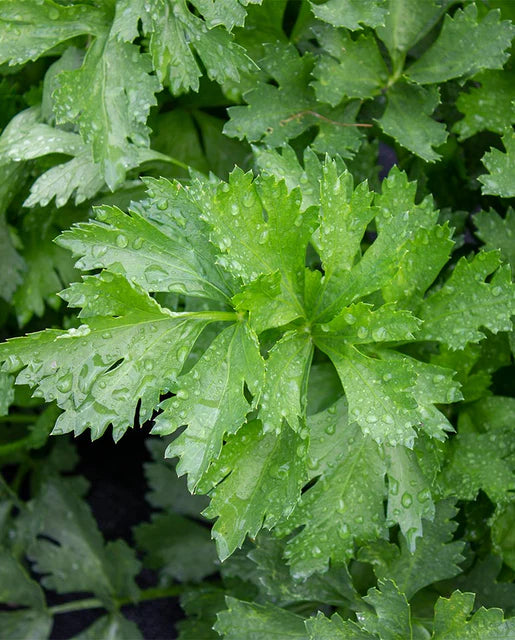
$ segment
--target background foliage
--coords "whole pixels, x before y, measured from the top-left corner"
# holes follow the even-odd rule
[[[0,406],[0,626],[2,638],[55,638],[58,617],[91,609],[96,617],[73,638],[141,638],[131,605],[178,595],[186,617],[177,624],[178,638],[419,639],[514,638],[515,402],[513,391],[515,228],[515,80],[512,62],[515,4],[509,0],[261,0],[0,0],[0,334]],[[88,489],[71,434],[120,439],[132,427],[148,435],[145,469],[149,517],[121,538],[104,537],[88,505]]]

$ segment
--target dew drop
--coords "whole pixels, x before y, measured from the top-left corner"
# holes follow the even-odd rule
[[[408,492],[406,492],[402,495],[401,499],[401,503],[404,508],[408,508],[412,505],[413,499],[412,495]]]
[[[123,234],[119,234],[116,238],[116,243],[118,247],[123,248],[127,247],[128,243],[128,241],[127,237]]]

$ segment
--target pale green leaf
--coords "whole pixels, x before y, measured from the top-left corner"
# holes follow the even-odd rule
[[[202,492],[211,490],[211,503],[204,513],[209,518],[219,517],[212,530],[212,534],[217,544],[219,558],[223,560],[242,544],[247,533],[253,538],[262,527],[271,528],[291,513],[300,496],[300,492],[305,480],[305,462],[307,443],[289,428],[283,428],[280,434],[263,433],[260,421],[253,421],[241,428],[223,447],[220,457],[213,463],[200,487]]]
[[[398,523],[409,548],[410,552],[414,553],[419,538],[426,533],[422,525],[422,519],[433,520],[435,509],[431,494],[431,486],[421,471],[415,452],[400,445],[395,447],[385,447],[385,451],[387,463],[388,491],[388,499],[387,518],[390,523]]]
[[[192,491],[206,472],[211,461],[218,458],[225,436],[236,432],[243,424],[251,406],[245,396],[243,385],[247,384],[250,390],[259,397],[263,378],[264,368],[256,337],[244,323],[237,323],[221,332],[190,371],[178,379],[179,390],[176,396],[162,403],[163,411],[156,420],[153,433],[166,434],[173,433],[182,425],[188,426],[166,449],[166,457],[179,456],[177,471],[178,475],[188,474],[188,485]]]
[[[289,191],[300,187],[302,198],[302,208],[306,209],[313,205],[317,206],[320,202],[320,182],[322,175],[322,167],[318,155],[308,146],[304,152],[303,167],[299,162],[295,151],[286,144],[280,151],[259,147],[253,147],[254,158],[261,171],[274,175],[277,180],[284,179]]]
[[[51,329],[22,338],[16,338],[0,346],[0,360],[6,361],[5,370],[13,372],[23,368],[17,379],[18,384],[26,384],[37,388],[36,394],[48,401],[57,400],[57,404],[65,410],[56,423],[54,433],[74,431],[77,435],[89,427],[94,437],[99,437],[109,424],[113,424],[113,436],[118,440],[134,421],[136,406],[141,398],[139,415],[142,422],[150,418],[161,393],[173,386],[196,339],[210,320],[202,316],[174,314],[162,308],[144,292],[121,277],[106,272],[100,277],[90,277],[82,284],[74,285],[65,295],[72,305],[84,304],[89,316],[94,313],[100,316],[88,320],[78,328],[63,331]]]
[[[448,229],[436,225],[438,215],[430,197],[415,205],[416,185],[409,183],[405,174],[394,168],[382,183],[381,194],[375,196],[375,218],[377,237],[357,262],[352,267],[323,283],[323,290],[315,317],[320,323],[329,320],[347,304],[380,289],[388,290],[395,282],[403,283],[403,271],[408,267],[410,258],[415,257],[427,263],[428,269],[419,269],[413,284],[405,290],[407,295],[416,292],[422,293],[432,282],[443,265],[445,250],[449,248]],[[333,254],[338,257],[341,245],[331,234],[331,225],[322,218],[320,235],[324,235],[326,225],[328,242],[333,242]],[[365,231],[365,221],[369,213],[366,209],[360,213],[356,227]],[[433,235],[437,236],[435,246],[424,243]],[[357,231],[351,241],[358,250],[357,239],[362,233]],[[326,259],[325,269],[331,269]]]
[[[375,609],[375,613],[365,610],[360,613],[360,621],[363,627],[370,633],[375,634],[383,640],[411,640],[413,637],[410,608],[405,595],[401,593],[395,583],[390,580],[379,580],[378,587],[370,589],[364,599],[367,603]]]
[[[262,390],[260,411],[259,416],[263,423],[264,432],[271,431],[280,432],[283,427],[283,419],[294,430],[302,435],[305,427],[308,376],[313,354],[313,344],[308,332],[303,333],[292,332],[284,335],[271,350],[265,364],[265,378]]]
[[[356,259],[361,253],[361,241],[368,225],[377,211],[371,206],[373,194],[369,189],[367,183],[363,182],[354,189],[354,182],[351,174],[346,171],[340,172],[335,161],[325,161],[322,178],[320,185],[320,214],[321,224],[317,244],[318,251],[321,258],[325,273],[324,280],[326,284],[335,273],[351,269]]]
[[[478,342],[486,336],[480,329],[484,327],[495,333],[511,329],[511,316],[515,307],[515,295],[509,266],[500,264],[499,251],[480,252],[471,261],[464,257],[460,259],[450,277],[442,287],[429,295],[421,305],[417,314],[424,322],[417,338],[424,340],[439,340],[453,349],[463,349],[469,342]],[[490,281],[484,282],[488,276]]]
[[[233,303],[236,310],[249,312],[249,324],[258,334],[270,328],[284,326],[296,319],[299,314],[298,310],[290,305],[289,301],[281,289],[281,275],[278,270],[272,273],[260,276],[255,280],[244,286],[241,291],[232,298]]]
[[[207,237],[206,225],[199,218],[200,212],[197,206],[180,186],[163,180],[148,180],[150,199],[138,206],[134,205],[128,215],[114,207],[103,207],[97,210],[97,220],[79,224],[64,232],[57,243],[72,251],[75,256],[81,256],[77,266],[84,270],[103,268],[123,273],[129,281],[136,283],[148,291],[169,291],[223,301],[228,299],[231,292],[231,280],[214,263],[216,254]]]
[[[302,213],[300,193],[296,190],[288,194],[285,182],[276,182],[275,178],[268,176],[252,182],[252,174],[236,169],[230,175],[228,183],[223,183],[218,187],[214,196],[207,201],[204,216],[212,228],[211,238],[223,254],[217,260],[227,270],[238,274],[246,285],[261,275],[279,270],[281,277],[281,289],[289,307],[297,310],[299,316],[303,316],[302,301],[306,247],[314,229],[316,211],[312,208]],[[263,210],[267,217],[265,222]]]
[[[356,423],[347,423],[346,414],[339,414],[328,411],[327,433],[334,432],[333,453],[334,457],[325,469],[311,452],[311,458],[316,469],[321,474],[316,483],[302,494],[301,500],[289,518],[279,525],[280,534],[291,533],[299,527],[304,528],[288,541],[285,555],[291,565],[293,576],[300,580],[314,573],[326,571],[330,561],[334,567],[346,563],[354,552],[354,542],[362,543],[380,536],[385,533],[383,503],[385,492],[384,477],[385,471],[378,447],[372,439],[363,435]],[[331,421],[332,415],[338,419]]]
[[[392,445],[403,444],[411,447],[415,437],[414,425],[421,421],[413,388],[417,379],[413,364],[406,358],[392,360],[387,352],[382,354],[383,359],[368,356],[354,347],[332,339],[330,333],[316,337],[316,345],[330,357],[338,372],[348,400],[351,419],[357,422],[365,435],[379,442],[384,442]]]
[[[376,640],[377,636],[373,635],[362,629],[354,622],[349,620],[344,620],[335,612],[330,619],[326,617],[319,611],[316,616],[312,617],[305,621],[306,628],[309,634],[309,640]]]
[[[139,52],[139,47],[120,41],[108,34],[95,39],[88,49],[82,66],[76,70],[62,72],[59,76],[59,85],[54,95],[56,119],[58,123],[77,122],[83,139],[90,145],[94,161],[100,163],[106,184],[112,189],[120,185],[125,178],[126,171],[135,164],[134,149],[129,140],[137,147],[147,147],[149,142],[146,121],[150,109],[156,102],[154,95],[160,87],[157,77],[150,75],[151,64],[146,55]]]
[[[65,6],[52,0],[44,0],[37,2],[30,0],[1,0],[0,5],[0,11],[3,36],[0,45],[0,64],[7,62],[11,65],[18,65],[38,58],[43,55],[47,54],[58,44],[75,37],[85,34],[97,35],[105,29],[108,17],[102,10],[89,4],[77,4],[73,6]]]

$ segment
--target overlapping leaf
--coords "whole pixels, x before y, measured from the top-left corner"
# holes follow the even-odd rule
[[[75,265],[84,270],[104,270],[71,286],[62,295],[72,307],[79,307],[83,324],[66,332],[50,330],[0,346],[7,373],[21,370],[16,381],[37,387],[37,394],[65,409],[53,432],[81,432],[89,427],[96,438],[112,423],[116,439],[138,418],[142,422],[151,418],[164,391],[177,394],[162,404],[155,431],[167,435],[185,427],[168,448],[168,456],[179,456],[178,472],[188,474],[189,488],[211,493],[207,516],[219,519],[213,529],[222,558],[241,545],[247,533],[254,537],[263,524],[270,529],[289,516],[284,532],[306,525],[288,545],[288,555],[299,576],[326,569],[329,558],[342,563],[353,554],[354,540],[371,540],[384,531],[385,465],[378,445],[388,444],[397,463],[390,464],[390,476],[403,486],[398,496],[390,492],[389,520],[399,524],[413,549],[423,518],[432,518],[429,487],[412,454],[401,447],[412,447],[419,430],[441,441],[453,427],[435,405],[457,402],[461,397],[451,369],[420,361],[398,350],[398,344],[430,340],[457,348],[482,338],[482,325],[494,331],[509,329],[511,290],[508,267],[500,267],[497,253],[480,254],[473,263],[460,261],[446,284],[426,294],[446,261],[451,247],[449,227],[437,225],[437,212],[428,198],[417,205],[414,186],[397,169],[383,182],[381,194],[372,194],[365,183],[354,189],[350,176],[329,159],[321,169],[315,162],[310,170],[321,172],[320,199],[311,193],[312,206],[307,207],[301,192],[267,174],[256,178],[235,170],[227,183],[197,178],[187,188],[164,180],[148,180],[149,196],[126,213],[112,207],[99,208],[96,221],[78,224],[58,241],[81,258]],[[329,356],[342,383],[352,420],[338,450],[340,456],[300,498],[308,473],[307,447],[310,429],[306,421],[308,383],[314,345]],[[201,310],[168,310],[148,294],[165,292],[202,298]],[[317,249],[322,269],[306,270],[306,251],[311,240]],[[332,514],[341,500],[344,505],[329,537],[324,531],[325,514]],[[357,480],[369,471],[373,499],[362,505],[364,485]],[[459,283],[464,313],[457,319],[452,291]],[[364,240],[372,221],[378,235],[371,243]],[[495,270],[490,282],[482,281]]]

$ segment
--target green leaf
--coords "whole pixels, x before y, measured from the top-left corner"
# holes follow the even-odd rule
[[[72,640],[129,640],[143,640],[143,636],[136,624],[118,613],[112,613],[98,618],[92,625],[82,632],[72,638]]]
[[[216,254],[207,237],[208,233],[205,223],[198,219],[199,211],[194,202],[181,191],[181,187],[162,179],[158,181],[148,179],[151,198],[138,207],[134,204],[128,215],[116,208],[105,206],[97,210],[97,220],[78,224],[60,236],[58,244],[72,251],[75,256],[82,256],[76,266],[84,270],[103,268],[123,273],[126,278],[150,292],[169,291],[223,301],[228,299],[233,285],[230,277],[214,264]]]
[[[145,442],[155,462],[143,464],[145,475],[150,492],[146,494],[147,501],[155,508],[173,512],[180,515],[198,517],[201,511],[207,506],[208,502],[204,496],[193,495],[189,493],[184,478],[178,478],[173,464],[168,460],[163,459],[166,446],[166,440],[158,438],[151,438]]]
[[[51,329],[22,338],[16,338],[0,346],[0,360],[6,360],[6,371],[13,372],[23,368],[17,379],[18,384],[26,384],[37,388],[37,394],[47,401],[55,400],[65,411],[56,422],[54,433],[81,432],[91,427],[93,437],[99,437],[109,424],[113,424],[113,437],[118,440],[134,420],[136,406],[140,399],[139,414],[141,422],[149,419],[158,402],[160,393],[172,388],[195,341],[210,319],[202,316],[175,314],[161,307],[136,285],[132,285],[121,276],[104,272],[101,276],[86,278],[82,284],[73,285],[64,296],[73,305],[84,304],[83,314],[87,316],[95,314],[99,316],[87,320],[79,328],[66,331]]]
[[[107,608],[112,608],[114,604],[113,598],[137,598],[138,589],[134,579],[140,568],[134,552],[121,540],[105,544],[89,509],[69,484],[56,478],[46,480],[35,499],[31,504],[31,513],[36,531],[39,537],[31,543],[28,553],[37,572],[45,575],[41,580],[43,585],[60,593],[76,592],[92,592],[104,602]]]
[[[265,364],[265,379],[262,391],[260,415],[264,432],[273,431],[279,433],[283,427],[283,418],[291,428],[302,436],[305,429],[305,417],[306,409],[308,376],[313,354],[313,344],[308,332],[303,333],[292,332],[284,335],[271,350]]]
[[[432,148],[441,146],[447,139],[447,132],[444,124],[436,121],[430,117],[440,102],[440,95],[437,87],[426,88],[404,82],[398,82],[388,90],[388,99],[386,109],[383,115],[379,120],[379,124],[384,132],[392,137],[400,144],[428,162],[434,162],[442,157]]]
[[[387,463],[388,487],[388,504],[387,517],[390,522],[399,524],[402,533],[407,542],[410,551],[414,553],[417,543],[417,539],[423,535],[422,519],[433,520],[435,509],[431,494],[431,487],[421,470],[415,453],[401,445],[394,447],[385,447],[385,451]]]
[[[220,457],[214,461],[199,488],[202,492],[210,491],[211,503],[204,513],[208,518],[219,517],[212,530],[212,535],[216,541],[219,557],[223,560],[241,545],[247,533],[253,538],[263,526],[270,529],[291,512],[300,496],[300,492],[305,480],[305,462],[307,443],[289,428],[283,428],[280,434],[263,433],[260,421],[253,421],[241,428],[223,447]]]
[[[239,311],[249,311],[249,324],[258,334],[270,328],[287,325],[298,317],[298,310],[290,305],[288,300],[281,290],[281,273],[276,271],[271,274],[263,275],[243,287],[241,291],[232,298],[235,309]]]
[[[229,183],[221,183],[203,214],[212,227],[211,239],[218,247],[223,255],[217,260],[224,268],[239,275],[246,285],[261,275],[279,271],[281,275],[281,288],[287,305],[297,310],[299,316],[303,315],[302,301],[304,286],[304,272],[306,247],[315,227],[315,209],[301,211],[300,193],[296,191],[288,194],[285,182],[277,182],[269,175],[253,182],[251,173],[245,174],[237,168],[229,176]],[[263,209],[266,213],[267,221],[263,215]]]
[[[352,39],[348,33],[319,25],[314,30],[318,40],[326,53],[318,59],[313,72],[315,79],[313,85],[318,100],[336,106],[344,97],[353,98],[367,98],[378,94],[381,88],[385,86],[388,75],[386,66],[380,52],[376,41],[372,35],[359,35],[356,40]]]
[[[14,401],[14,397],[13,378],[5,373],[0,371],[0,417],[7,415],[10,404]]]
[[[338,372],[349,403],[350,417],[357,422],[365,435],[370,436],[378,442],[396,446],[400,443],[412,448],[415,436],[414,425],[422,426],[432,437],[443,439],[442,431],[453,430],[443,415],[433,407],[433,403],[460,400],[457,387],[449,371],[441,368],[436,369],[390,350],[377,350],[373,353],[368,353],[348,344],[335,333],[321,334],[315,338],[316,345],[330,357]]]
[[[141,523],[133,529],[137,547],[145,552],[145,565],[159,572],[161,584],[176,581],[184,582],[199,582],[216,571],[216,563],[217,559],[215,546],[210,538],[209,530],[192,520],[173,514],[153,515],[151,523]]]
[[[417,541],[416,549],[410,550],[405,536],[400,537],[399,546],[382,540],[362,548],[359,555],[359,560],[372,563],[379,579],[392,579],[409,601],[419,591],[434,582],[453,577],[461,571],[458,565],[465,560],[461,554],[465,544],[459,540],[453,541],[453,536],[458,524],[450,519],[458,513],[451,500],[437,502],[434,521],[424,520],[422,537]]]
[[[149,142],[146,121],[150,109],[156,102],[154,95],[160,87],[157,77],[150,75],[151,63],[147,57],[139,52],[139,47],[105,35],[96,39],[89,47],[81,67],[76,70],[62,72],[59,76],[59,85],[54,95],[56,119],[58,123],[77,122],[83,139],[90,145],[94,161],[100,163],[105,181],[112,191],[124,181],[127,170],[136,164],[133,146],[128,143],[130,139],[136,146],[147,147]]]
[[[515,26],[508,21],[501,21],[499,10],[491,11],[478,20],[476,4],[470,4],[463,9],[458,9],[453,16],[446,15],[441,32],[433,45],[407,69],[406,75],[413,81],[422,84],[436,83],[463,76],[471,76],[484,69],[501,69],[509,55],[507,50],[515,32]],[[465,41],[468,46],[462,46]]]
[[[22,566],[8,550],[0,550],[0,602],[13,605],[24,606],[43,611],[45,607],[45,598],[43,590],[35,581],[30,578],[28,574]]]
[[[367,603],[375,609],[374,613],[368,611],[362,611],[360,615],[363,627],[370,633],[375,634],[383,640],[405,640],[413,638],[411,621],[410,608],[405,595],[400,592],[394,582],[390,580],[379,580],[378,587],[370,589],[364,599]]]
[[[344,606],[358,598],[353,586],[351,578],[346,567],[332,567],[326,572],[322,574],[314,574],[305,580],[298,580],[293,577],[283,557],[285,548],[285,542],[269,535],[260,533],[247,557],[255,564],[252,580],[260,589],[265,591],[268,600],[279,606],[287,606],[297,602],[311,602],[318,601],[337,606]]]
[[[361,241],[368,225],[375,214],[375,210],[371,205],[373,197],[365,181],[354,189],[353,178],[347,171],[340,172],[335,161],[326,161],[323,168],[323,172],[320,188],[320,211],[321,227],[317,245],[324,269],[324,283],[328,282],[334,274],[351,269],[356,259],[361,253]]]
[[[355,119],[360,106],[358,101],[333,109],[317,100],[314,91],[309,85],[314,62],[313,57],[309,54],[300,56],[292,44],[277,43],[265,45],[265,56],[260,62],[261,69],[276,82],[278,86],[262,81],[256,81],[255,86],[246,93],[244,98],[248,106],[236,106],[227,108],[230,119],[223,129],[226,135],[255,142],[260,141],[271,147],[277,147],[298,136],[312,127],[318,127],[318,134],[313,143],[313,147],[317,152],[338,154],[344,157],[352,157],[359,148],[363,136],[356,124]]]
[[[504,219],[500,217],[497,213],[493,211],[477,213],[474,217],[474,224],[477,229],[476,235],[484,242],[486,250],[500,250],[503,259],[510,263],[513,272],[515,272],[515,210],[509,208]]]
[[[467,573],[459,575],[452,583],[462,591],[469,591],[476,594],[475,604],[484,607],[488,607],[493,606],[501,608],[506,611],[513,610],[513,604],[515,600],[515,583],[498,579],[503,563],[502,557],[496,555],[490,555],[483,559],[478,559],[472,569]]]
[[[23,205],[31,208],[37,205],[45,206],[55,197],[56,207],[62,207],[71,197],[78,204],[94,196],[106,186],[100,165],[94,162],[89,148],[77,133],[49,125],[41,122],[41,107],[32,107],[17,114],[5,128],[0,139],[0,164],[4,164],[3,171],[13,171],[22,167],[21,162],[44,157],[50,154],[61,154],[72,156],[71,160],[53,166],[38,176],[31,186],[29,195]],[[127,167],[133,168],[144,162],[161,158],[161,154],[131,144]],[[17,164],[8,165],[9,161]]]
[[[284,179],[289,191],[299,188],[302,196],[302,208],[306,209],[313,205],[318,206],[320,202],[320,182],[322,174],[322,167],[317,155],[309,146],[304,152],[303,167],[299,162],[295,152],[290,146],[286,145],[279,150],[266,149],[258,146],[253,147],[254,158],[261,171],[275,176],[277,180]]]
[[[394,167],[381,186],[382,194],[374,196],[376,207],[370,217],[375,214],[377,237],[360,259],[338,277],[323,281],[322,292],[315,317],[320,322],[325,322],[341,310],[346,304],[381,289],[388,291],[394,281],[397,285],[394,289],[396,297],[402,292],[401,286],[405,280],[404,271],[407,267],[410,273],[418,273],[411,278],[412,284],[405,288],[406,296],[425,291],[433,281],[447,259],[446,253],[450,246],[448,228],[436,225],[437,213],[430,198],[426,198],[419,204],[415,204],[416,185],[408,182],[406,175]],[[325,216],[321,219],[320,235],[327,234],[327,240],[333,247],[333,255],[339,255],[341,237],[331,235],[335,227]],[[365,229],[366,213],[360,211],[355,235],[351,241],[358,249],[357,240],[361,234],[357,229]],[[415,268],[409,260],[416,256],[419,264],[423,263],[428,268]],[[434,237],[436,243],[429,247],[429,239]],[[331,267],[326,261],[323,267],[327,270]]]
[[[491,529],[492,543],[494,551],[500,554],[506,565],[513,569],[515,565],[515,547],[513,534],[515,518],[515,505],[511,502],[497,509],[491,521]]]
[[[0,297],[9,302],[12,298],[15,291],[23,281],[23,272],[25,269],[25,263],[23,259],[14,247],[12,237],[4,215],[0,213],[0,266],[3,275],[0,281]],[[0,173],[3,173],[3,167],[0,167]]]
[[[515,411],[515,399],[510,397],[496,396],[484,398],[479,402],[465,406],[460,412],[458,420],[459,431],[484,433],[510,427],[512,423],[513,412]]]
[[[493,397],[471,406],[485,405],[478,409],[479,413],[473,419],[479,427],[478,431],[466,431],[460,428],[458,434],[449,444],[445,465],[440,478],[443,490],[448,495],[454,495],[466,500],[473,500],[481,488],[494,503],[503,504],[512,499],[512,493],[515,488],[515,447],[513,441],[513,426],[511,417],[515,403],[513,399]],[[508,402],[500,404],[503,399]]]
[[[502,611],[498,609],[480,609],[470,617],[474,602],[474,594],[455,591],[448,599],[440,597],[435,606],[435,614],[432,639],[437,640],[500,640],[512,640],[515,636],[515,623],[513,619],[504,621]]]
[[[511,123],[515,122],[515,73],[504,71],[484,71],[474,77],[474,84],[467,93],[461,93],[456,103],[457,109],[466,116],[453,125],[453,129],[459,136],[460,140],[464,140],[478,132],[486,130],[502,134]]]
[[[483,156],[483,163],[488,171],[488,174],[479,175],[478,179],[482,184],[482,193],[504,197],[511,197],[515,196],[515,189],[513,185],[513,175],[515,175],[515,132],[508,130],[504,135],[502,139],[506,152],[504,153],[497,149],[493,148]]]
[[[326,464],[311,451],[312,464],[320,475],[316,483],[303,493],[298,505],[288,519],[279,525],[279,534],[291,533],[299,527],[304,527],[287,544],[286,556],[292,567],[293,576],[298,579],[305,578],[316,572],[326,571],[330,561],[333,567],[344,564],[354,554],[354,541],[362,543],[384,534],[384,518],[383,501],[385,492],[384,479],[385,470],[378,446],[370,437],[363,436],[356,423],[348,423],[346,413],[335,412],[331,407],[327,412],[326,433],[336,435],[331,437],[333,459]]]
[[[352,621],[344,620],[335,612],[330,619],[325,617],[323,613],[319,611],[315,617],[312,617],[305,621],[306,628],[309,634],[309,640],[375,640],[377,637],[360,628]]]
[[[227,640],[260,640],[266,637],[274,637],[296,640],[308,640],[304,625],[303,618],[291,612],[269,605],[253,604],[241,601],[231,597],[226,597],[227,610],[219,612],[214,629]]]
[[[384,0],[373,0],[369,3],[364,4],[359,0],[328,0],[323,4],[317,4],[311,3],[311,8],[314,14],[317,18],[326,22],[335,27],[343,27],[352,31],[359,30],[365,26],[376,27],[384,24],[386,9]]]
[[[205,583],[195,589],[191,589],[181,594],[180,602],[183,609],[187,616],[186,620],[181,620],[176,624],[176,628],[179,633],[178,640],[198,640],[201,638],[207,640],[218,640],[220,636],[213,630],[213,626],[216,620],[216,614],[220,611],[225,608],[225,591],[218,587]]]
[[[30,638],[30,640],[48,640],[52,625],[52,619],[46,612],[39,610],[27,609],[24,609],[12,612],[0,612],[0,626],[4,640],[20,640],[20,638]]]
[[[41,56],[47,54],[52,55],[51,50],[58,44],[84,34],[96,35],[102,32],[106,25],[107,17],[103,11],[88,4],[77,4],[73,6],[64,6],[52,0],[43,0],[37,3],[30,0],[1,0],[0,5],[3,37],[0,46],[0,64],[7,62],[12,66],[35,60]]]
[[[56,294],[66,286],[76,277],[77,273],[73,267],[73,261],[68,253],[53,243],[53,232],[43,235],[40,228],[38,232],[32,231],[22,239],[24,246],[22,255],[27,265],[22,286],[18,288],[13,297],[13,302],[20,327],[25,324],[35,315],[41,317],[45,310],[45,303],[54,309],[58,309],[61,303]]]
[[[379,26],[376,30],[378,36],[386,45],[390,54],[395,61],[401,57],[427,34],[437,22],[454,0],[425,0],[421,2],[414,3],[409,0],[387,0],[387,12],[385,18],[384,26]]]
[[[163,412],[156,420],[153,432],[166,435],[174,432],[184,423],[188,426],[166,449],[166,457],[179,456],[177,471],[178,475],[188,474],[188,484],[191,491],[195,488],[206,472],[211,461],[219,457],[225,435],[234,433],[242,426],[252,406],[245,397],[244,386],[246,382],[252,393],[259,395],[263,379],[264,369],[257,339],[243,322],[227,328],[221,332],[192,369],[178,380],[179,391],[175,397],[162,403]]]
[[[190,90],[199,91],[199,79],[202,75],[197,56],[205,68],[209,78],[220,83],[230,80],[238,83],[241,71],[249,71],[255,66],[245,53],[244,49],[236,44],[229,32],[233,26],[243,24],[246,12],[243,7],[250,3],[244,0],[229,2],[225,0],[194,0],[191,4],[199,10],[203,18],[195,14],[184,0],[151,0],[147,3],[142,0],[122,0],[117,3],[116,15],[112,31],[121,39],[131,41],[138,36],[138,21],[142,20],[143,30],[150,38],[149,47],[154,67],[161,82],[168,84],[175,95]]]
[[[478,329],[484,327],[495,333],[511,329],[511,316],[513,312],[515,299],[510,269],[508,265],[501,265],[499,251],[481,252],[469,260],[463,256],[458,262],[450,277],[441,288],[429,294],[417,314],[424,322],[417,337],[423,340],[439,340],[453,349],[463,349],[469,342],[476,343],[484,338],[485,334]],[[488,276],[490,281],[484,282]],[[460,322],[455,321],[459,316]]]

